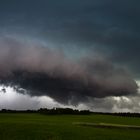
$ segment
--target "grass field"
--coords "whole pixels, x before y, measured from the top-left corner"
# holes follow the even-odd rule
[[[21,114],[9,114],[3,113],[5,114],[0,114],[0,140],[140,140],[140,129],[135,129],[124,127],[127,126],[140,126],[140,118],[131,118],[114,116],[100,115],[67,115],[44,115],[33,113],[27,114],[29,113]],[[113,127],[99,127],[87,125],[77,125],[78,123],[87,124],[93,124],[112,125]],[[115,125],[118,127],[114,127]]]

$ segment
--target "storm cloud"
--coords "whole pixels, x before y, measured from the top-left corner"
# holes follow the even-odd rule
[[[39,96],[46,95],[61,103],[68,104],[77,104],[81,102],[85,102],[89,101],[89,98],[101,98],[111,96],[120,96],[125,95],[136,94],[138,89],[136,82],[132,78],[125,70],[114,65],[108,60],[104,57],[100,55],[86,56],[85,57],[73,60],[67,57],[63,52],[56,49],[50,49],[46,47],[40,46],[36,46],[29,44],[20,42],[14,39],[8,38],[2,38],[0,45],[0,76],[1,84],[5,84],[5,85],[14,87],[18,92],[24,93],[24,92],[33,96]]]
[[[140,13],[140,0],[119,0],[115,1],[109,0],[72,0],[68,1],[64,0],[11,0],[1,0],[0,3],[0,82],[6,86],[11,86],[18,92],[25,94],[30,98],[35,96],[42,97],[43,95],[51,97],[57,102],[64,104],[71,104],[75,105],[80,104],[91,107],[94,106],[94,108],[113,111],[116,106],[117,111],[124,107],[132,111],[139,107],[139,96],[137,93],[138,87],[136,81],[139,81],[140,77],[140,67],[139,63],[140,57],[140,21],[139,17]],[[131,102],[125,102],[127,97]],[[119,97],[119,101],[115,100]],[[119,96],[116,98],[113,96]]]
[[[60,46],[64,46],[64,48],[73,50],[76,48],[78,48],[85,51],[91,49],[102,52],[109,56],[112,61],[120,65],[125,65],[137,80],[140,76],[139,75],[140,68],[138,64],[140,59],[139,55],[140,47],[140,18],[139,20],[140,11],[139,7],[140,3],[138,0],[119,0],[115,1],[109,0],[87,0],[89,1],[81,0],[73,0],[69,1],[61,0],[58,1],[54,0],[37,0],[23,1],[15,0],[11,1],[7,0],[1,0],[0,5],[0,20],[1,18],[0,26],[1,34],[10,34],[26,36],[26,38],[42,39],[52,46],[58,47]]]

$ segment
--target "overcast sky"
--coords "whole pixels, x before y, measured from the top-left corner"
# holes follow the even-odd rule
[[[139,14],[140,16],[139,0],[62,0],[0,0],[0,74],[1,88],[5,85],[7,85],[6,92],[1,91],[0,96],[0,108],[19,109],[37,109],[41,107],[63,107],[67,106],[82,109],[89,109],[97,111],[103,111],[112,112],[116,111],[120,112],[123,111],[140,112],[139,92],[140,70],[139,59],[140,61],[140,21]],[[20,71],[22,73],[16,73]]]

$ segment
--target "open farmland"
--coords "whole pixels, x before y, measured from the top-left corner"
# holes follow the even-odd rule
[[[136,129],[132,127],[137,126],[135,127],[140,126],[140,118],[112,116],[106,115],[43,115],[35,113],[1,113],[0,116],[0,140],[98,140],[102,139],[107,140],[125,140],[123,139],[132,140],[139,140],[140,138],[140,129]],[[107,127],[101,127],[103,126],[101,125],[105,126]],[[96,124],[95,126],[92,124]],[[98,126],[99,123],[99,128]]]

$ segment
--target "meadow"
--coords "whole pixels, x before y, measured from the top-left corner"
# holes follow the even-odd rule
[[[37,113],[0,113],[0,140],[140,140],[140,129],[136,129],[123,126],[140,126],[140,118],[128,117],[124,117],[105,115],[95,115],[97,114],[89,115],[44,115]],[[108,126],[109,124],[113,127],[97,127],[93,125],[87,125],[89,124],[103,124]],[[118,127],[114,127],[115,125]]]

